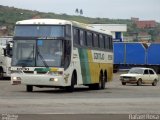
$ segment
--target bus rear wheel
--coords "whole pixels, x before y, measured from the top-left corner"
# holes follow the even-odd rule
[[[106,76],[101,73],[99,79],[99,89],[105,89],[105,81],[106,77],[105,79]]]
[[[89,89],[96,90],[105,89],[105,78],[106,80],[105,76],[103,76],[102,72],[99,77],[99,83],[97,83],[89,85]]]

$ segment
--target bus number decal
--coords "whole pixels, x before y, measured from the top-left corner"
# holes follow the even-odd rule
[[[94,59],[97,59],[104,60],[104,54],[98,53],[94,53]]]

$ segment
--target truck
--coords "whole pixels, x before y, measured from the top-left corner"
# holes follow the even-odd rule
[[[9,51],[10,53],[12,48],[10,47],[13,45],[12,38],[14,37],[10,36],[3,36],[1,37],[0,38],[0,80],[1,80],[5,77],[10,77],[11,60],[11,56],[9,56]]]
[[[116,72],[120,69],[130,69],[132,67],[147,67],[152,68],[158,73],[160,73],[160,53],[157,51],[160,51],[160,43],[150,43],[132,42],[116,42],[113,44],[114,54],[114,72]]]

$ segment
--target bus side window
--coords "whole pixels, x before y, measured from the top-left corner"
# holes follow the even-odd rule
[[[87,32],[87,45],[88,47],[92,47],[92,43],[93,45],[92,40],[92,33],[88,31]]]
[[[86,31],[82,32],[85,34],[83,34],[84,38],[83,36],[84,40],[83,38],[84,43],[83,41],[85,47],[86,45],[87,47],[87,32]]]
[[[102,35],[99,36],[100,49],[104,49],[104,40]]]
[[[105,36],[105,48],[108,49],[109,49],[109,45],[110,41],[109,43],[109,37],[107,36]]]
[[[103,39],[102,37],[104,45],[104,49],[106,49],[105,42],[105,36],[103,36]]]
[[[113,50],[113,44],[112,37],[109,37],[110,46],[110,50]]]
[[[85,41],[84,38],[85,40],[84,31],[83,30],[80,30],[80,45],[83,46],[85,45]]]
[[[65,30],[65,37],[70,40],[71,36],[71,25],[66,25]]]
[[[98,35],[94,33],[93,36],[93,46],[96,48],[100,47],[99,46]]]
[[[74,45],[80,45],[80,40],[79,33],[79,29],[74,28],[73,33],[74,36],[73,37]]]

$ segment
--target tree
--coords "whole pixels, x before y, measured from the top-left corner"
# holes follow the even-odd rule
[[[76,8],[75,13],[77,13],[78,15],[79,11],[78,8]]]
[[[83,15],[83,11],[84,10],[80,9],[80,15]]]
[[[80,10],[77,8],[76,7],[75,13],[78,14],[83,15],[83,10],[81,8]]]

